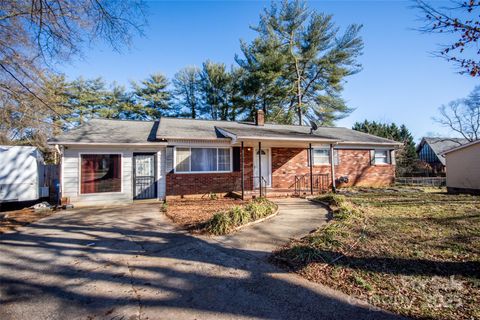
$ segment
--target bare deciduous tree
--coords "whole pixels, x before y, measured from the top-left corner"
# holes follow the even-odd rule
[[[134,33],[140,32],[145,21],[143,1],[139,0],[122,1],[106,0],[0,0],[0,118],[2,122],[0,126],[1,135],[5,136],[13,134],[11,130],[4,131],[6,127],[16,128],[19,133],[30,128],[34,128],[45,121],[53,123],[52,118],[62,117],[62,106],[54,103],[55,99],[47,98],[46,94],[52,92],[45,89],[46,74],[53,74],[56,63],[68,61],[73,55],[81,55],[84,49],[98,39],[106,40],[117,52],[123,45],[128,45]]]
[[[453,0],[449,7],[437,7],[422,0],[415,0],[416,6],[422,13],[425,23],[421,31],[429,33],[446,34],[453,35],[455,40],[450,44],[445,45],[438,50],[440,56],[454,63],[459,67],[461,73],[467,73],[473,76],[480,76],[480,60],[478,57],[480,53],[477,43],[480,38],[480,23],[479,18],[480,2],[472,0],[465,1]]]
[[[435,121],[461,135],[469,141],[474,141],[480,139],[480,86],[477,86],[467,98],[453,101],[446,105],[439,107],[440,117],[434,118]]]

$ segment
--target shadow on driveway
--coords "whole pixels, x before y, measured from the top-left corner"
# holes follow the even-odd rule
[[[0,236],[0,319],[213,319],[259,318],[266,319],[398,319],[399,317],[377,310],[332,290],[309,282],[255,258],[246,250],[227,248],[219,244],[210,243],[176,230],[160,212],[158,205],[137,205],[127,207],[104,209],[87,209],[58,214],[40,221],[15,233]]]

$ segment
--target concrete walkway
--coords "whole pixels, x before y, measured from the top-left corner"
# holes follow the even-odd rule
[[[288,241],[292,238],[296,238],[304,236],[315,230],[327,221],[328,211],[320,204],[301,198],[287,198],[285,199],[276,199],[272,200],[279,206],[279,213],[274,217],[265,221],[240,230],[233,234],[214,238],[215,241],[232,248],[246,250],[250,253],[260,258],[264,258],[269,255],[272,251]]]

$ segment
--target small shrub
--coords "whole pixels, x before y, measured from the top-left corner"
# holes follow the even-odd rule
[[[273,213],[276,207],[274,203],[268,200],[261,198],[259,198],[242,207],[240,206],[236,206],[225,212],[221,212],[214,215],[210,221],[206,224],[206,229],[209,233],[217,235],[226,234],[236,227],[243,225],[249,222],[263,218]]]
[[[315,247],[320,248],[336,248],[341,246],[341,243],[338,238],[340,231],[338,225],[334,224],[330,224],[328,225],[312,235],[308,239],[309,244]]]
[[[160,209],[162,212],[167,212],[168,207],[168,203],[167,202],[163,202]]]
[[[332,210],[333,218],[339,220],[343,220],[347,219],[358,212],[356,210],[353,206],[347,199],[344,195],[332,194],[326,194],[328,195],[323,195],[316,198],[317,201],[328,203]]]
[[[240,206],[234,206],[230,211],[230,212],[232,219],[233,225],[237,226],[245,224],[249,222],[250,222],[251,218],[250,213]]]
[[[324,257],[320,253],[320,251],[315,248],[309,246],[301,245],[296,245],[286,250],[279,252],[280,255],[299,263],[306,264],[317,261],[324,261]]]
[[[226,212],[221,212],[214,215],[207,225],[207,229],[209,233],[211,233],[215,235],[219,235],[226,234],[231,230],[233,226],[233,222],[230,215]]]
[[[314,198],[318,201],[325,202],[331,205],[339,207],[340,206],[344,203],[346,202],[346,200],[345,196],[336,194],[328,194],[320,196],[316,198]]]
[[[340,220],[344,220],[350,217],[356,213],[356,211],[350,203],[344,202],[335,210],[334,209],[333,214],[334,218]]]

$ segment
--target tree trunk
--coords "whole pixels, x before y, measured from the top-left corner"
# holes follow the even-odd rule
[[[299,123],[297,124],[302,125],[302,102],[301,81],[301,76],[300,72],[298,59],[295,55],[294,50],[294,34],[293,31],[290,35],[290,53],[294,61],[296,75],[296,79],[297,107],[297,115]]]

